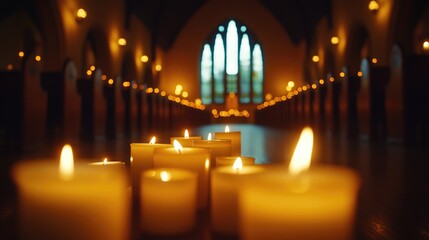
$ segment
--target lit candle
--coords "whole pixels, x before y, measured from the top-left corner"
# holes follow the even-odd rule
[[[237,157],[233,166],[226,166],[218,167],[212,171],[211,178],[211,222],[213,230],[219,233],[233,235],[238,234],[238,191],[242,188],[244,184],[248,183],[255,174],[260,173],[264,170],[262,166],[244,166],[240,157]]]
[[[240,227],[240,239],[336,239],[352,239],[355,218],[356,204],[359,186],[359,176],[353,171],[346,168],[332,166],[318,167],[307,170],[310,162],[313,140],[313,134],[311,128],[305,128],[302,133],[289,166],[289,174],[281,167],[275,167],[259,175],[252,185],[246,185],[240,193],[239,197]]]
[[[156,143],[156,138],[154,135],[148,143],[130,143],[130,150],[131,156],[130,161],[132,182],[133,198],[138,202],[139,197],[140,181],[140,174],[145,170],[149,169],[154,168],[153,157],[154,149],[164,147],[173,147],[169,144]]]
[[[193,141],[196,140],[200,140],[203,138],[200,136],[191,136],[189,135],[189,131],[186,129],[183,137],[172,137],[171,136],[170,141],[172,145],[175,139],[176,140],[184,147],[192,147],[193,145]]]
[[[129,239],[130,210],[129,199],[127,192],[127,183],[124,171],[118,171],[114,169],[108,169],[101,171],[86,163],[74,162],[72,150],[70,145],[65,145],[62,152],[59,167],[57,162],[53,160],[38,160],[21,162],[13,167],[13,177],[18,186],[19,200],[19,211],[20,239]]]
[[[215,140],[208,139],[206,140],[200,139],[202,140],[194,140],[194,147],[202,147],[210,149],[211,155],[211,164],[212,168],[216,167],[216,157],[227,156],[231,156],[231,140],[227,139]]]
[[[233,166],[234,163],[237,158],[236,156],[222,156],[220,157],[216,157],[216,165],[217,167],[224,166]],[[243,165],[254,165],[255,163],[255,159],[254,157],[246,156],[240,156],[240,157],[242,161]]]
[[[103,161],[95,162],[93,162],[89,163],[89,165],[97,167],[100,167],[106,169],[111,169],[111,168],[115,169],[115,168],[120,171],[125,171],[125,162],[119,161],[109,161],[108,158],[104,158]]]
[[[241,132],[237,131],[231,132],[228,125],[225,128],[225,132],[215,132],[214,134],[214,138],[217,139],[230,139],[231,141],[231,156],[235,156],[236,157],[241,155]]]
[[[197,209],[196,203],[197,189],[197,177],[196,173],[187,170],[179,169],[165,168],[163,169],[154,169],[143,172],[141,176],[141,229],[145,232],[157,235],[173,235],[187,232],[193,228],[195,224],[196,213]]]
[[[208,204],[209,182],[210,160],[210,150],[206,148],[186,147],[182,147],[177,140],[173,142],[174,147],[164,148],[156,148],[154,151],[154,164],[155,168],[179,168],[189,170],[197,173],[197,204],[199,209],[206,208]]]

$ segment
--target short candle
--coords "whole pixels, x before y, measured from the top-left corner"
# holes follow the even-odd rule
[[[231,132],[228,125],[225,128],[225,132],[215,132],[214,134],[214,138],[217,139],[227,139],[231,140],[231,156],[236,156],[234,157],[241,156],[241,132],[237,131],[235,131]]]

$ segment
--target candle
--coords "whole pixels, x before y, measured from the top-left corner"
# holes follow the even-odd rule
[[[209,182],[210,160],[210,153],[209,149],[205,148],[187,147],[182,147],[177,140],[173,143],[174,147],[164,148],[158,148],[154,150],[154,164],[155,168],[179,168],[192,171],[197,173],[197,204],[199,209],[206,208],[208,204]]]
[[[231,140],[227,139],[215,140],[208,139],[206,140],[200,139],[202,140],[194,140],[194,147],[204,147],[210,149],[211,157],[211,164],[212,168],[216,167],[216,157],[225,156],[231,156]]]
[[[283,167],[274,167],[265,171],[259,175],[252,185],[246,185],[239,195],[239,207],[240,239],[336,239],[352,239],[356,208],[356,204],[359,186],[359,177],[355,172],[347,168],[332,166],[317,167],[307,170],[310,160],[313,135],[311,129],[305,128],[302,133],[289,166],[289,172]]]
[[[98,168],[80,162],[74,163],[71,146],[65,145],[62,152],[59,167],[57,162],[52,160],[37,160],[20,162],[14,166],[12,174],[18,188],[19,202],[19,213],[20,239],[129,239],[129,215],[130,211],[129,200],[127,193],[127,183],[124,171],[117,171],[117,169],[106,169],[102,171]]]
[[[226,166],[218,167],[212,171],[211,178],[211,225],[213,230],[219,233],[233,235],[238,234],[238,191],[253,178],[255,174],[261,173],[264,169],[260,166],[244,166],[240,157],[237,157],[233,166]]]
[[[153,157],[153,153],[155,148],[168,147],[173,147],[169,144],[156,143],[156,137],[152,137],[149,143],[131,143],[130,146],[131,157],[130,159],[131,173],[133,194],[133,198],[138,202],[139,197],[140,181],[140,174],[145,170],[149,169],[154,168]]]
[[[125,171],[125,163],[121,161],[108,161],[108,158],[104,158],[103,161],[87,163],[91,166],[100,167],[104,169],[116,169],[119,171]]]
[[[200,140],[203,138],[200,136],[189,136],[189,131],[186,129],[184,133],[184,137],[172,137],[171,136],[170,141],[172,145],[175,139],[176,140],[184,147],[192,147],[193,145],[194,140]]]
[[[141,229],[145,232],[157,235],[173,235],[187,232],[193,228],[195,224],[196,213],[197,179],[196,173],[187,170],[164,168],[162,169],[154,169],[143,172],[141,176]]]
[[[217,167],[222,166],[233,166],[234,163],[237,158],[238,157],[228,156],[223,156],[219,157],[216,157],[216,165]],[[254,165],[255,163],[255,159],[254,157],[246,156],[240,156],[240,157],[242,161],[243,165]]]
[[[241,132],[237,131],[231,132],[228,125],[225,128],[225,132],[215,132],[214,134],[214,138],[217,139],[230,139],[231,141],[231,155],[236,157],[241,155]]]

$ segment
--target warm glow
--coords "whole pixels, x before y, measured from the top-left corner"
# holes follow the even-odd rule
[[[142,55],[140,59],[142,63],[143,62],[144,63],[148,62],[149,59],[147,55]]]
[[[101,77],[101,80],[105,81],[107,78],[107,77],[104,73]]]
[[[316,89],[317,87],[317,85],[313,83],[311,86],[312,89]]]
[[[181,153],[183,150],[183,148],[181,144],[175,139],[173,142],[173,146],[176,151],[176,152]]]
[[[288,87],[293,88],[295,85],[294,81],[289,81],[288,83]]]
[[[337,45],[339,42],[339,38],[335,36],[331,38],[331,42],[333,45]]]
[[[368,5],[368,9],[372,11],[377,11],[379,8],[379,3],[375,0],[371,0]]]
[[[362,71],[358,71],[357,74],[357,76],[362,77],[363,75]]]
[[[428,49],[429,51],[429,41],[425,40],[427,41],[424,41],[422,47],[423,45],[423,50],[427,51]]]
[[[162,70],[162,66],[159,64],[158,63],[155,67],[155,70],[159,72],[160,71]]]
[[[319,62],[319,56],[318,55],[314,55],[312,58],[312,61],[316,63]]]
[[[36,55],[35,58],[35,60],[39,62],[40,60],[41,62],[41,56],[40,55]]]
[[[87,12],[82,8],[81,8],[76,12],[76,16],[80,19],[85,19],[87,16]]]
[[[130,82],[128,81],[124,81],[126,82],[123,82],[122,86],[123,84],[123,87],[130,87]]]
[[[161,171],[160,174],[160,178],[162,182],[167,182],[171,180],[171,174],[169,172],[165,171]]]
[[[184,138],[189,138],[189,133],[187,129],[186,129],[184,133]]]
[[[149,142],[149,144],[155,144],[156,142],[156,138],[154,135]]]
[[[330,82],[334,82],[335,78],[334,80],[334,77],[331,76],[329,79]]]
[[[308,169],[310,165],[313,145],[313,132],[311,128],[309,127],[305,127],[302,131],[294,152],[289,166],[289,172],[292,174],[298,174]]]
[[[345,73],[344,72],[340,72],[339,76],[341,77],[345,77]]]
[[[319,84],[323,85],[324,84],[324,80],[322,79],[320,79],[319,82]]]
[[[267,93],[265,96],[265,100],[268,101],[270,101],[273,97],[274,96],[270,93]]]
[[[208,134],[207,140],[212,140],[212,135],[213,134],[209,133]]]
[[[13,67],[14,68],[12,64],[8,64],[7,66],[7,70],[11,71],[12,69],[13,71]]]
[[[133,161],[133,157],[131,155],[130,160],[131,164]]]
[[[237,157],[236,160],[235,160],[233,165],[232,168],[237,171],[241,170],[243,167],[242,159],[239,157]]]
[[[90,65],[90,70],[92,71],[96,71],[94,70],[96,69],[94,65],[92,65],[91,67]]]
[[[113,85],[114,81],[113,79],[109,79],[108,82],[109,85]]]
[[[24,52],[23,51],[19,51],[18,56],[22,58],[23,56],[24,58]]]
[[[105,166],[107,163],[108,159],[106,158],[104,158],[103,163]]]
[[[91,70],[87,70],[86,73],[89,77],[90,76],[92,75],[92,71]]]
[[[63,146],[61,153],[59,170],[60,174],[60,177],[64,180],[68,180],[72,178],[74,170],[74,165],[73,152],[71,146],[68,144],[67,144]]]
[[[118,44],[118,45],[122,46],[126,46],[127,42],[125,38],[119,38],[117,42]]]
[[[372,60],[372,63],[376,64],[378,62],[377,58],[372,58],[371,62]]]
[[[230,129],[228,125],[226,125],[225,130],[226,133],[229,133],[230,131]]]
[[[205,168],[207,171],[210,167],[210,160],[208,159],[206,159],[205,164]]]

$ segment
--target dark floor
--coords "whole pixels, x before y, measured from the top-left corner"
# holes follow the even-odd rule
[[[401,142],[390,140],[383,142],[374,143],[365,138],[351,140],[342,135],[334,136],[326,132],[315,131],[315,139],[312,162],[316,164],[334,164],[347,166],[356,170],[361,175],[362,183],[356,228],[356,239],[368,240],[389,239],[429,239],[429,152],[424,145],[418,145],[404,146]],[[230,131],[241,131],[242,137],[242,155],[255,157],[257,164],[288,162],[291,157],[300,133],[300,128],[294,132],[275,129],[249,124],[233,124]],[[17,210],[15,189],[9,175],[9,169],[13,162],[23,158],[34,157],[58,157],[60,150],[52,149],[48,151],[37,150],[16,156],[8,156],[1,159],[0,171],[1,175],[0,190],[0,239],[16,239],[17,227]],[[76,157],[100,159],[107,157],[111,159],[127,161],[129,157],[129,142],[134,141],[140,141],[138,136],[135,140],[129,140],[105,141],[101,139],[97,140],[93,143],[74,143]],[[211,233],[209,227],[207,213],[201,212],[199,217],[200,221],[195,231],[188,235],[174,238],[175,239],[234,239],[234,237],[216,236]],[[216,124],[190,129],[191,135],[200,135],[206,138],[209,132],[216,132],[224,130],[225,125]],[[133,239],[159,239],[151,236],[140,236],[137,231],[133,231]],[[167,142],[169,133],[165,133],[161,138],[161,142]],[[144,134],[141,141],[150,138]]]

